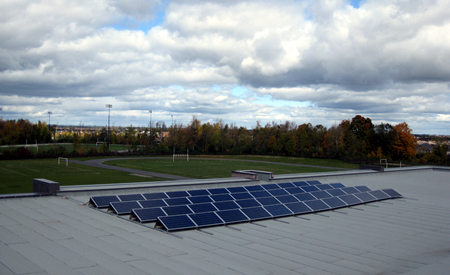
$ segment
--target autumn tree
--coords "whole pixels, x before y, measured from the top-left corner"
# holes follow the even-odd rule
[[[394,126],[394,128],[398,134],[398,139],[392,144],[393,152],[393,158],[397,160],[411,160],[415,158],[417,153],[417,141],[407,123],[403,122]]]

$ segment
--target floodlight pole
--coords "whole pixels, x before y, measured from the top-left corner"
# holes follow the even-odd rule
[[[49,117],[49,121],[48,125],[50,126],[50,115],[53,114],[51,111],[49,111],[47,112]]]
[[[106,104],[105,107],[109,109],[108,116],[108,127],[107,134],[108,146],[108,150],[109,152],[110,144],[110,110],[112,107],[112,105],[110,104]]]
[[[150,118],[150,141],[151,143],[152,133],[152,110],[149,110]]]

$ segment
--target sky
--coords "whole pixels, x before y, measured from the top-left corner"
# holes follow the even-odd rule
[[[2,0],[0,4],[0,114],[3,120],[24,118],[33,122],[44,121],[60,125],[107,125],[110,110],[111,126],[148,126],[151,118],[153,126],[157,122],[188,124],[195,117],[204,123],[221,121],[253,129],[257,124],[294,122],[298,125],[305,123],[330,127],[358,115],[371,118],[374,124],[407,122],[415,134],[450,134],[450,0],[378,0],[352,1],[344,0],[208,1],[186,0]]]

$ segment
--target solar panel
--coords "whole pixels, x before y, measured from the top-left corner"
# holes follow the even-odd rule
[[[364,193],[359,193],[353,194],[358,198],[363,202],[366,203],[377,201],[377,199],[373,196],[370,194],[366,192],[362,192]]]
[[[146,200],[160,199],[167,198],[169,197],[164,193],[147,193],[142,195],[145,197]]]
[[[383,200],[391,198],[386,194],[386,193],[380,190],[376,190],[374,191],[370,191],[368,192],[379,200]]]
[[[292,182],[293,185],[299,187],[305,186],[309,186],[309,185],[308,183],[304,181],[299,181],[301,182]]]
[[[309,207],[315,212],[321,211],[328,210],[331,208],[321,200],[312,200],[310,201],[305,201],[304,203]]]
[[[280,200],[279,202],[275,197],[268,197],[264,198],[258,198],[257,200],[261,205],[265,206],[269,205],[280,204]]]
[[[213,212],[205,212],[207,213],[190,214],[189,217],[196,223],[198,227],[204,227],[211,226],[222,225],[225,223]]]
[[[189,214],[194,212],[186,205],[180,205],[178,206],[173,206],[161,207],[161,208],[167,215],[168,216],[174,215]]]
[[[325,198],[321,200],[324,202],[333,209],[335,209],[345,207],[348,205],[339,198],[337,197],[331,197],[329,198]]]
[[[217,188],[213,189],[208,189],[208,193],[209,191],[212,195],[221,194],[227,194],[229,193],[227,189],[225,188]]]
[[[246,199],[242,200],[235,200],[236,204],[238,204],[240,208],[247,208],[251,207],[260,206],[262,205],[255,199]]]
[[[306,192],[319,191],[320,189],[313,185],[311,186],[304,186],[300,188],[302,189]]]
[[[111,202],[110,205],[111,209],[113,209],[114,213],[118,215],[130,214],[132,209],[138,208],[142,208],[140,204],[136,201],[127,201],[125,202]]]
[[[399,193],[392,189],[382,189],[382,191],[392,198],[402,198],[403,196]]]
[[[278,200],[282,203],[286,203],[297,202],[299,201],[297,198],[292,195],[288,195],[284,196],[276,196],[277,200]]]
[[[212,203],[200,203],[202,204],[198,204],[188,205],[188,207],[193,211],[191,212],[198,213],[209,212],[213,212],[219,210],[215,207],[214,207]]]
[[[294,214],[302,214],[311,213],[313,212],[311,208],[308,207],[305,203],[301,202],[296,202],[292,203],[288,203],[284,205],[291,210]]]
[[[249,191],[261,191],[266,190],[259,185],[254,185],[252,186],[244,186],[245,189]]]
[[[128,195],[118,195],[119,199],[123,202],[127,201],[131,201],[144,200],[145,198],[140,194],[130,194]]]
[[[182,205],[191,204],[191,202],[185,197],[181,198],[174,198],[164,199],[164,200],[167,204],[167,205],[171,206],[178,205]]]
[[[117,196],[113,195],[114,196],[98,196],[92,197],[90,198],[90,202],[96,206],[94,207],[101,208],[109,207],[109,206],[111,202],[119,202],[120,200]]]
[[[227,187],[229,188],[225,188],[231,193],[240,193],[247,192],[247,190],[243,187]]]
[[[241,207],[234,201],[225,201],[223,202],[216,202],[212,204],[218,209],[221,210],[226,210],[237,209]]]
[[[367,192],[372,190],[366,186],[355,186],[356,189],[360,192]]]
[[[273,217],[281,217],[286,216],[293,215],[293,212],[286,207],[287,206],[280,204],[276,204],[278,205],[274,205],[264,206],[264,207],[272,216]]]
[[[136,217],[141,223],[148,222],[152,222],[156,221],[158,217],[165,216],[166,216],[166,213],[160,208],[143,208],[141,209],[134,209],[133,208],[131,217],[132,216]]]
[[[344,196],[339,196],[340,199],[345,202],[348,206],[357,205],[362,203],[362,201],[353,195],[342,195]]]
[[[158,222],[162,224],[167,231],[175,231],[179,230],[196,228],[198,226],[186,215],[177,215],[175,216],[168,216],[158,217]]]
[[[294,194],[294,195],[298,200],[303,201],[311,200],[315,200],[316,198],[309,193],[301,193],[299,194]]]
[[[309,193],[315,197],[315,198],[319,199],[331,197],[331,195],[326,191],[317,191]]]
[[[345,187],[340,189],[348,194],[360,193],[359,192],[359,190],[353,187]]]
[[[285,182],[287,183],[278,183],[278,185],[282,188],[286,188],[295,187],[295,185],[290,182]]]
[[[334,187],[328,184],[319,184],[321,185],[317,185],[315,186],[321,190],[335,189],[334,188]]]
[[[185,191],[173,191],[169,192],[166,192],[166,195],[170,198],[174,198],[187,197],[190,195]]]
[[[311,180],[313,181],[308,181],[306,182],[310,185],[315,185],[322,184],[320,181],[316,180]]]
[[[231,210],[217,211],[216,213],[226,224],[235,223],[249,221],[248,217],[238,209],[233,209],[235,210]]]
[[[230,195],[236,200],[244,199],[253,198],[253,197],[250,193],[246,192],[247,193],[234,193]]]
[[[305,193],[305,191],[298,187],[295,187],[291,188],[287,188],[285,189],[288,193],[293,194]]]
[[[256,220],[270,218],[272,217],[270,213],[266,211],[263,207],[253,207],[251,208],[244,208],[240,210],[245,214],[245,215],[249,217],[251,221]]]
[[[230,195],[228,194],[220,194],[218,195],[213,195],[209,196],[216,202],[221,201],[231,201],[235,199]]]
[[[342,188],[346,186],[341,183],[331,183],[330,185],[335,188]]]
[[[333,196],[338,196],[344,195],[348,194],[346,193],[340,189],[331,189],[326,191]]]
[[[194,196],[186,198],[193,203],[200,203],[213,202],[213,198],[212,200],[210,196]]]
[[[267,191],[272,195],[274,196],[289,195],[289,193],[283,189],[275,189]]]
[[[147,200],[139,201],[139,202],[143,208],[160,207],[167,206],[167,204],[163,201],[165,200],[160,199],[156,199],[154,200]]]
[[[269,192],[265,191],[250,191],[250,193],[253,197],[258,198],[264,197],[268,197],[272,196]]]
[[[265,185],[260,185],[266,190],[280,189],[280,187],[276,184],[263,184]]]
[[[203,196],[210,195],[210,193],[205,189],[201,189],[203,190],[190,190],[186,192],[188,192],[190,196]]]

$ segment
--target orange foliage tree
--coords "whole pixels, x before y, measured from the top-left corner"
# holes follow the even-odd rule
[[[399,160],[403,159],[407,160],[411,160],[415,158],[417,153],[417,139],[413,136],[412,131],[406,122],[404,122],[394,126],[394,128],[398,133],[398,139],[392,144],[393,150],[393,157]]]

